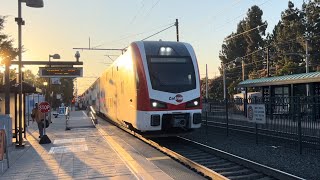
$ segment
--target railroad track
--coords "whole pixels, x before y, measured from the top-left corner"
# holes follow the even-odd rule
[[[263,180],[280,179],[304,179],[299,177],[289,174],[273,168],[268,167],[240,157],[231,154],[208,146],[202,144],[182,137],[175,137],[171,138],[153,138],[152,141],[156,142],[160,146],[164,147],[192,161],[197,164],[205,167],[219,174],[228,179],[252,179],[256,180],[259,179]]]
[[[231,154],[199,143],[179,136],[175,137],[146,138],[139,134],[121,125],[100,116],[100,117],[117,126],[123,130],[129,133],[178,161],[195,171],[210,179],[226,180],[227,179],[245,180],[249,179],[258,180],[256,179],[265,180],[271,180],[275,179],[288,180],[302,180],[302,178],[257,163]]]

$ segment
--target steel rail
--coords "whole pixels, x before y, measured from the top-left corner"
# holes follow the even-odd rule
[[[201,143],[182,137],[177,137],[189,143],[195,144],[199,148],[207,152],[209,152],[217,156],[221,157],[230,161],[241,165],[245,167],[250,168],[254,170],[275,178],[283,180],[290,180],[292,179],[303,180],[304,178],[299,177],[283,171],[255,162],[241,157],[224,151],[217,149]]]
[[[182,154],[180,154],[150,139],[145,138],[140,134],[132,130],[128,126],[112,121],[105,117],[99,116],[103,119],[115,125],[124,131],[130,134],[144,142],[157,149],[167,155],[175,159],[186,166],[198,173],[206,177],[216,180],[224,180],[229,179],[225,176],[224,176],[217,172],[186,157]],[[253,169],[253,170],[278,179],[290,180],[292,179],[303,180],[303,178],[281,171],[249,160],[243,158],[211,147],[179,136],[176,137],[189,143],[192,143],[196,145],[204,151],[212,153],[227,160],[243,166],[247,168]]]

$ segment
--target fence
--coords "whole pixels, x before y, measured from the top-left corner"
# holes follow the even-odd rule
[[[246,133],[255,138],[257,143],[263,141],[267,142],[271,140],[274,144],[274,140],[278,140],[283,145],[292,145],[297,148],[301,154],[304,148],[320,150],[320,97],[318,96],[308,97],[261,97],[263,98],[256,97],[252,99],[243,99],[239,98],[222,101],[209,101],[203,104],[203,115],[205,119],[204,125],[212,126],[226,129],[226,134],[229,135],[229,130]],[[247,114],[247,106],[250,104],[259,104],[264,105],[266,113],[266,124],[257,124],[248,121]]]

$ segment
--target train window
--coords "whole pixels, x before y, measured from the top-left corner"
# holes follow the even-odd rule
[[[191,57],[165,57],[148,57],[148,65],[150,78],[151,80],[152,88],[156,90],[174,93],[185,92],[196,88],[196,82],[194,66]]]

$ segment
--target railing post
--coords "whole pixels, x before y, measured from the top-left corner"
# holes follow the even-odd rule
[[[299,96],[297,100],[298,106],[298,114],[299,112],[298,117],[298,143],[299,153],[302,154],[302,136],[301,121],[302,116],[301,112],[302,114],[301,109],[301,104]]]
[[[258,125],[259,124],[255,123],[255,133],[256,139],[255,137],[256,141],[256,144],[258,144]]]
[[[228,114],[228,98],[225,98],[225,104],[226,118],[226,131],[228,137],[229,135],[229,129]]]
[[[65,130],[70,130],[69,126],[68,128],[68,123],[70,116],[69,107],[65,107],[66,110],[65,111],[66,122],[66,126]]]
[[[273,87],[269,86],[269,116],[271,117],[269,117],[272,122],[273,118],[272,103],[273,98],[272,95],[272,88]]]
[[[207,141],[208,133],[208,111],[210,111],[211,109],[211,105],[209,102],[209,110],[207,108],[206,113],[206,139]],[[207,101],[207,103],[208,103],[208,102]],[[207,107],[208,107],[208,106],[207,105]]]

